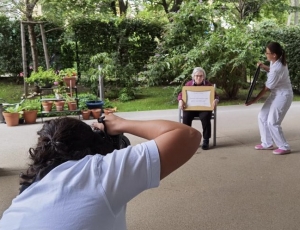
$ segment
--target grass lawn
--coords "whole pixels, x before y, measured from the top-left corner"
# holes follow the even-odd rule
[[[117,107],[117,110],[121,112],[138,111],[158,110],[169,109],[173,109],[177,108],[177,102],[172,95],[173,95],[174,87],[169,86],[165,87],[161,86],[162,87],[157,87],[141,88],[136,91],[137,99],[130,101],[126,102],[122,102],[115,100],[110,100],[113,106]],[[2,102],[13,103],[20,102],[22,96],[24,92],[24,86],[21,84],[17,84],[14,82],[8,82],[10,83],[0,81],[0,98],[3,98]],[[239,99],[235,100],[226,100],[224,95],[221,90],[217,89],[217,93],[219,94],[220,98],[219,106],[244,104],[246,98],[249,90],[240,90],[239,95]],[[294,101],[300,101],[300,94],[294,95]],[[260,90],[255,90],[252,95],[256,95]],[[84,91],[86,92],[89,90],[85,89]],[[263,102],[264,98],[260,100]]]
[[[173,95],[174,88],[172,87],[151,87],[149,88],[142,88],[138,90],[136,95],[137,97],[136,99],[131,101],[125,102],[120,102],[116,100],[111,100],[112,105],[116,107],[117,107],[118,111],[126,112],[131,111],[141,111],[154,110],[173,109],[177,108],[177,102],[173,100],[172,93]]]

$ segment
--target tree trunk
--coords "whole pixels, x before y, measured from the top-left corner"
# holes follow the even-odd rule
[[[124,16],[122,15],[126,16],[127,9],[128,7],[128,0],[126,0],[126,2],[123,1],[125,0],[118,0],[119,4],[120,14],[120,16]]]
[[[45,34],[44,25],[42,24],[40,24],[40,27],[42,39],[44,52],[45,60],[47,69],[51,68],[50,67],[49,55],[48,54],[47,43]]]
[[[28,27],[29,34],[30,46],[32,55],[33,69],[35,71],[37,71],[38,67],[37,49],[36,42],[36,35],[34,31],[34,26],[36,25],[32,24],[29,24]]]
[[[117,16],[116,3],[117,2],[113,1],[110,3],[110,7],[113,12],[115,16]]]
[[[298,9],[296,12],[295,10],[294,24],[294,25],[298,25],[299,18],[299,14]],[[295,7],[299,7],[299,0],[294,0],[294,3]]]
[[[167,0],[162,0],[162,5],[166,14],[170,13],[169,12],[168,7],[169,6],[166,1]]]
[[[170,12],[176,12],[180,9],[180,5],[181,5],[183,1],[181,0],[174,0],[174,3],[171,9],[170,8]]]

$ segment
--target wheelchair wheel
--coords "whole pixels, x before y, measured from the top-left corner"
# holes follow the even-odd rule
[[[126,136],[122,135],[121,141],[120,144],[120,149],[125,148],[131,144],[129,140]]]

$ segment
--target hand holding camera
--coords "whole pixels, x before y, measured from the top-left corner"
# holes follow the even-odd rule
[[[99,118],[98,121],[99,122],[95,122],[92,124],[92,128],[95,130],[102,130],[106,132],[107,134],[112,135],[118,135],[124,132],[121,129],[124,119],[117,116],[112,113],[111,113],[109,114],[108,114]]]
[[[112,150],[117,149],[119,149],[127,147],[130,143],[129,139],[123,135],[123,134],[118,128],[120,124],[123,119],[119,117],[112,114],[108,114],[108,115],[98,118],[98,122],[94,122],[92,125],[93,131],[98,134],[102,141],[104,141],[109,145],[110,145]]]

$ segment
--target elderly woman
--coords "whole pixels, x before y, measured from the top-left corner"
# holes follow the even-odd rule
[[[211,136],[211,121],[212,111],[184,111],[185,105],[185,104],[182,99],[182,92],[180,92],[178,96],[179,108],[183,110],[183,123],[191,127],[194,117],[198,116],[201,121],[203,130],[203,138],[202,149],[204,150],[208,150],[209,148],[209,140]],[[203,68],[199,67],[197,67],[193,70],[192,75],[192,80],[188,81],[185,85],[186,86],[213,86],[210,82],[205,79],[206,78],[206,74]],[[216,106],[219,100],[219,96],[215,93],[215,99],[213,103],[214,108]]]

